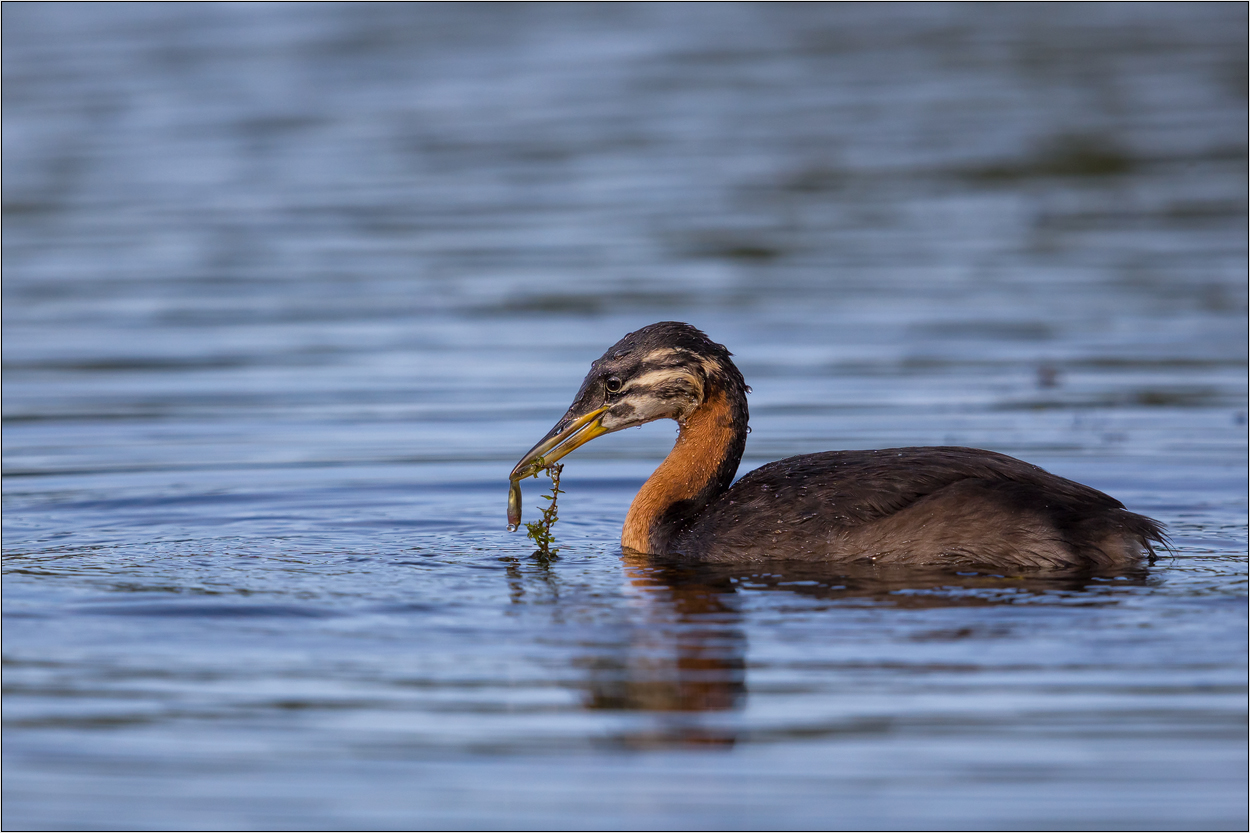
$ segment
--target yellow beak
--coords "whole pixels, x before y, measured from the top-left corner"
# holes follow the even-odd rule
[[[608,410],[608,406],[604,406],[573,421],[561,432],[555,428],[525,455],[511,472],[508,506],[508,528],[511,532],[519,526],[521,517],[521,495],[518,481],[536,474],[584,444],[609,431],[601,425],[601,416]]]
[[[539,471],[554,463],[585,443],[608,432],[601,424],[601,416],[608,410],[608,406],[604,406],[573,421],[562,431],[557,432],[555,428],[527,453],[523,457],[514,468],[509,479],[515,481],[535,475]]]

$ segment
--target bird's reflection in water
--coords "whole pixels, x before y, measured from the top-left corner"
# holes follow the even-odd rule
[[[683,563],[627,551],[624,557],[625,581],[636,612],[625,640],[588,658],[589,675],[584,701],[586,708],[654,713],[647,727],[622,733],[615,740],[630,747],[735,745],[744,727],[733,716],[745,707],[748,693],[747,643],[743,597],[753,592],[781,592],[817,604],[923,608],[1003,605],[1045,601],[1102,604],[1099,588],[1141,586],[1150,580],[1146,569],[1011,575],[969,571],[959,573],[902,568],[779,562],[738,566]],[[964,639],[977,635],[972,628],[918,634],[916,638]]]
[[[742,625],[741,598],[726,575],[703,575],[699,570],[651,561],[647,556],[625,557],[627,591],[636,612],[620,652],[593,657],[585,700],[587,708],[652,712],[665,716],[658,723],[620,738],[628,746],[706,745],[733,745],[737,734],[734,729],[699,717],[707,713],[726,713],[742,708],[746,697],[746,635]]]

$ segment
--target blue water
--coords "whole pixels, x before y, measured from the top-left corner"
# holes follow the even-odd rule
[[[3,5],[3,822],[4,828],[1245,828],[1247,821],[1247,19],[1244,5],[1056,6],[761,6],[41,5]],[[1176,550],[1145,569],[1089,578],[910,572],[846,575],[809,566],[680,571],[622,556],[618,533],[631,497],[673,442],[670,422],[602,438],[565,459],[556,560],[536,559],[524,534],[504,531],[508,471],[565,410],[590,362],[626,332],[657,320],[689,320],[729,347],[753,390],[745,471],[782,456],[831,449],[954,443],[1003,451],[1103,490],[1168,525]],[[536,517],[542,484],[526,482],[526,519]]]

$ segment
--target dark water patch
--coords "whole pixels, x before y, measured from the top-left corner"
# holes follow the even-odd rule
[[[709,258],[749,264],[767,264],[782,258],[786,249],[780,245],[750,241],[750,235],[735,234],[722,237],[711,237],[691,242],[682,248],[681,254],[686,257],[695,258]]]
[[[696,305],[697,296],[691,294],[637,291],[633,292],[621,292],[617,291],[588,294],[553,294],[516,297],[476,306],[466,312],[470,315],[495,316],[508,316],[529,314],[594,316],[640,310],[688,309]]]
[[[94,605],[81,607],[80,611],[86,615],[195,618],[217,619],[268,618],[320,619],[339,615],[332,611],[301,606],[257,603],[241,604],[214,604],[190,602],[167,603],[157,602],[136,602],[123,605]],[[157,588],[134,588],[134,592],[151,592]],[[182,588],[165,588],[178,590]]]
[[[4,725],[14,731],[27,730],[55,730],[105,731],[146,726],[166,722],[167,715],[137,714],[126,715],[78,715],[47,718],[17,719],[5,719]]]
[[[1053,327],[1046,323],[1034,321],[972,320],[933,322],[917,327],[918,334],[970,339],[980,339],[996,341],[1010,340],[1031,341],[1044,341],[1054,337]]]
[[[1169,219],[1174,220],[1202,222],[1213,220],[1243,220],[1250,209],[1245,201],[1227,201],[1203,202],[1199,201],[1175,203],[1167,207],[1166,214]]]
[[[779,186],[782,190],[802,194],[812,194],[835,193],[845,190],[854,182],[853,175],[849,170],[825,166],[814,166],[788,174],[780,180]]]
[[[1172,389],[1154,389],[1096,394],[1070,392],[1062,398],[1033,398],[995,403],[987,407],[992,410],[1002,411],[1021,410],[1036,411],[1061,410],[1076,411],[1131,407],[1158,408],[1235,407],[1241,398],[1231,391],[1213,388],[1198,390]]]
[[[324,368],[350,361],[351,348],[343,347],[295,350],[285,354],[267,353],[220,356],[153,357],[143,356],[135,357],[119,356],[88,361],[5,361],[2,368],[5,372],[36,375],[48,373],[113,374],[146,373],[184,373],[200,371],[217,371],[247,368],[302,368],[307,367]]]
[[[1089,135],[1085,136],[1060,136],[1046,142],[1030,156],[1016,161],[988,165],[968,170],[965,175],[974,181],[991,182],[1010,182],[1025,179],[1059,177],[1094,178],[1126,175],[1134,171],[1136,164],[1130,155],[1106,137]]]
[[[1119,370],[1210,370],[1222,368],[1246,368],[1246,360],[1235,357],[1215,358],[1165,357],[1132,357],[1096,356],[1065,361],[1064,366]]]

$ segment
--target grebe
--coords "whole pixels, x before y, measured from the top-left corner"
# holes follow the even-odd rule
[[[620,542],[627,551],[718,562],[785,560],[1035,568],[1112,567],[1132,565],[1167,543],[1161,523],[1130,511],[1106,494],[1000,453],[962,447],[923,447],[805,454],[767,464],[732,482],[744,450],[748,428],[747,387],[728,350],[688,323],[658,322],[627,335],[593,363],[570,408],[545,437],[521,459],[510,475],[513,481],[530,476],[598,436],[667,417],[680,425],[675,447],[639,491],[628,511]]]

